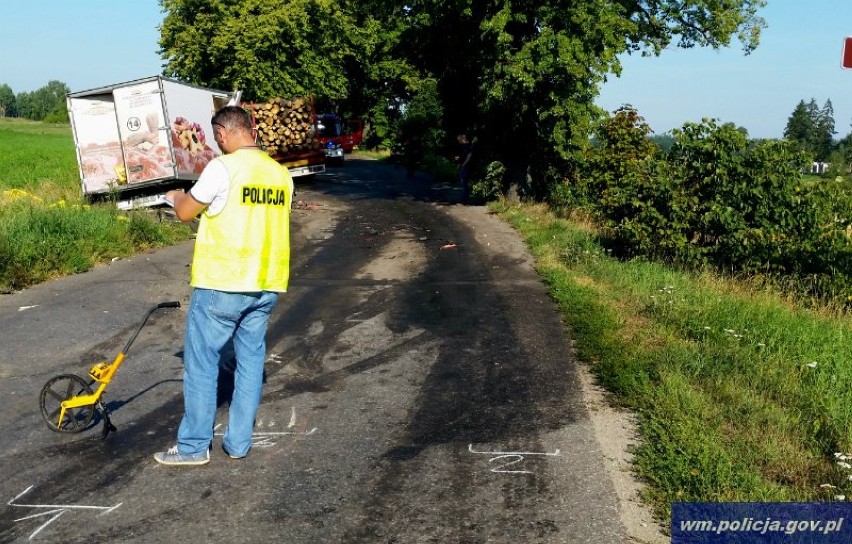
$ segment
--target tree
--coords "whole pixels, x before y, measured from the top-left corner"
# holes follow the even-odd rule
[[[21,92],[16,95],[16,104],[18,111],[18,116],[22,118],[30,119],[32,118],[30,113],[31,109],[31,97],[32,93],[25,92]]]
[[[551,184],[569,174],[581,158],[592,126],[602,114],[593,102],[606,76],[620,73],[619,54],[630,52],[658,55],[669,45],[725,47],[737,36],[747,53],[756,48],[764,21],[755,14],[766,0],[583,0],[574,1],[438,0],[399,3],[389,0],[297,0],[281,3],[217,0],[160,0],[166,16],[161,29],[161,51],[167,61],[165,73],[197,84],[243,89],[249,98],[314,93],[351,105],[357,113],[366,112],[390,130],[405,104],[434,81],[442,115],[440,128],[450,138],[461,131],[474,134],[483,165],[497,158],[505,163],[508,178],[535,196],[544,196]]]
[[[849,173],[850,165],[852,165],[852,132],[840,140],[837,145],[837,149],[835,153],[839,159],[839,161],[833,158],[832,161],[832,169],[836,172],[843,174]]]
[[[17,108],[15,96],[11,87],[7,84],[0,84],[0,117],[17,117]]]
[[[341,100],[347,96],[346,63],[368,51],[355,52],[354,46],[366,41],[371,29],[355,27],[353,18],[342,10],[339,2],[331,0],[296,0],[278,3],[259,0],[232,1],[224,0],[160,0],[166,16],[161,27],[160,50],[167,62],[164,73],[185,80],[190,83],[225,89],[241,89],[248,100],[264,100],[277,96],[287,97],[317,93],[330,100]]]
[[[815,129],[813,139],[814,154],[817,161],[827,161],[832,151],[834,135],[836,135],[833,106],[830,99],[828,99],[821,110],[819,110],[815,124]]]
[[[159,0],[166,15],[161,28],[160,47],[166,63],[164,74],[196,84],[226,89],[241,89],[245,100],[265,100],[274,96],[314,95],[318,107],[366,119],[365,136],[367,145],[390,147],[398,129],[402,111],[429,78],[421,78],[392,49],[399,41],[400,28],[387,13],[373,13],[374,6],[364,6],[352,0],[298,0],[281,3],[223,0]]]
[[[792,141],[798,144],[800,148],[805,149],[808,141],[814,129],[814,122],[804,100],[800,100],[796,107],[789,118],[783,134],[784,138]]]
[[[784,137],[792,142],[800,149],[806,152],[816,161],[826,161],[833,150],[833,138],[836,133],[833,106],[829,98],[825,103],[822,109],[818,107],[816,100],[812,98],[806,105],[803,99],[797,105],[790,117],[784,131]]]
[[[49,114],[51,117],[50,121],[54,122],[68,119],[66,105],[66,95],[71,91],[66,84],[56,80],[52,80],[45,86],[31,93],[23,92],[16,95],[16,103],[20,117],[39,121],[44,120]]]
[[[555,182],[571,172],[588,143],[590,128],[601,113],[593,104],[599,86],[608,74],[620,71],[618,55],[631,50],[657,55],[674,40],[681,47],[703,46],[718,47],[728,45],[734,34],[740,37],[748,52],[757,45],[763,22],[755,13],[764,0],[744,0],[720,3],[714,0],[626,0],[618,2],[587,0],[568,3],[556,1],[522,2],[467,0],[399,3],[379,0],[365,2],[375,14],[388,12],[402,31],[395,51],[424,77],[435,77],[444,112],[444,127],[448,136],[472,128],[483,164],[499,159],[505,164],[508,178],[535,196],[543,196]]]

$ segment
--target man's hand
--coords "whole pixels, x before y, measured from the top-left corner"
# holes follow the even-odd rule
[[[188,222],[192,220],[205,209],[207,205],[199,202],[189,194],[179,190],[170,190],[165,195],[167,199],[171,200],[174,204],[175,215],[183,222]]]

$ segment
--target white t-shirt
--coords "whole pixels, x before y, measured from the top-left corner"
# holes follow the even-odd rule
[[[203,204],[207,204],[207,208],[206,212],[211,216],[215,216],[221,212],[227,202],[230,185],[230,175],[224,163],[220,160],[214,158],[204,169],[196,182],[190,190],[191,196]]]

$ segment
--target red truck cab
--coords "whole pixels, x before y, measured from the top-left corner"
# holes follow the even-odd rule
[[[349,153],[362,142],[363,126],[362,121],[356,119],[344,121],[337,115],[332,113],[322,113],[316,115],[316,134],[317,138],[323,145],[323,147],[327,147],[330,141],[334,145],[342,147],[345,153]]]

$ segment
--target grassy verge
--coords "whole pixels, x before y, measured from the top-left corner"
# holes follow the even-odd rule
[[[351,156],[354,158],[360,158],[378,160],[385,160],[389,158],[391,154],[389,150],[378,150],[362,149],[353,150]]]
[[[83,199],[70,127],[10,119],[0,119],[0,292],[7,292],[26,287],[54,277],[87,270],[96,264],[118,257],[125,257],[144,249],[166,246],[189,238],[189,227],[172,222],[159,222],[156,215],[142,211],[128,213],[119,211],[109,204],[90,205]]]
[[[599,245],[594,228],[584,222],[556,218],[544,207],[498,203],[493,207],[524,236],[537,260],[538,269],[562,311],[576,343],[578,359],[588,363],[615,400],[638,414],[643,441],[635,453],[636,470],[648,483],[647,496],[662,519],[668,517],[670,504],[677,501],[824,501],[852,495],[852,471],[841,456],[852,450],[852,377],[852,330],[848,317],[830,309],[806,309],[772,291],[706,274],[689,274],[644,261],[623,262],[612,257]]]

